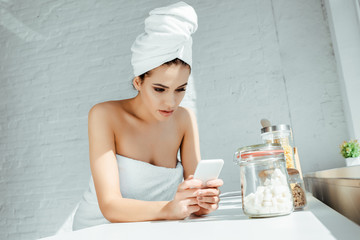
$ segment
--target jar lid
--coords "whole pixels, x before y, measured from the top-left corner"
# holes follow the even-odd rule
[[[237,152],[235,153],[235,157],[234,161],[237,163],[243,162],[245,161],[249,161],[262,158],[262,157],[271,156],[282,154],[284,153],[284,151],[280,144],[274,143],[269,143],[265,144],[262,144],[247,146],[239,148]]]
[[[281,131],[285,131],[287,132],[291,131],[290,125],[284,124],[278,124],[280,125],[275,125],[267,127],[262,128],[261,130],[261,134],[266,133]]]

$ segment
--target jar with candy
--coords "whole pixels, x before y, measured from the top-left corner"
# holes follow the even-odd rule
[[[261,136],[263,143],[276,143],[281,144],[284,150],[284,154],[286,159],[286,167],[289,168],[296,168],[294,161],[293,142],[292,133],[291,129],[289,125],[281,124],[277,125],[275,125],[262,128],[261,131]]]
[[[241,186],[243,212],[250,217],[269,217],[290,214],[293,210],[293,200],[288,180],[288,176],[286,168],[286,164],[284,156],[284,151],[280,144],[268,143],[270,144],[262,144],[243,147],[238,149],[234,156],[234,161],[240,166]]]
[[[294,209],[297,210],[303,209],[307,204],[305,189],[303,180],[301,178],[297,169],[289,168],[287,170],[289,178],[289,182],[292,192]]]

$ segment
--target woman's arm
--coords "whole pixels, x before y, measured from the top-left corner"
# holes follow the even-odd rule
[[[187,179],[189,176],[194,174],[196,168],[198,163],[201,159],[200,151],[199,138],[197,123],[195,115],[190,109],[184,108],[180,108],[182,112],[181,117],[181,122],[183,125],[184,130],[184,134],[180,148],[180,153],[182,164],[184,168],[184,179]]]
[[[111,222],[125,222],[170,219],[181,219],[190,215],[191,213],[199,210],[199,206],[192,206],[196,201],[195,194],[196,188],[201,187],[201,182],[194,180],[188,180],[183,182],[179,187],[174,200],[170,202],[162,201],[145,201],[123,198],[120,191],[120,186],[118,168],[116,158],[116,153],[114,135],[112,128],[112,123],[111,114],[114,110],[112,106],[108,103],[102,103],[94,106],[90,111],[88,120],[90,165],[100,209],[104,217]]]
[[[196,118],[193,112],[186,108],[182,108],[184,111],[184,118],[182,122],[185,123],[185,131],[183,139],[180,150],[182,163],[184,167],[184,174],[185,178],[195,173],[196,166],[201,159],[200,153],[199,138],[198,130]],[[220,200],[219,196],[220,192],[218,188],[223,185],[223,181],[221,179],[217,179],[208,182],[206,187],[197,192],[197,203],[200,208],[200,211],[193,212],[197,215],[202,215],[210,213],[218,208],[218,204]]]

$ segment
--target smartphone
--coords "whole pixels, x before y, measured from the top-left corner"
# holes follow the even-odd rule
[[[196,170],[195,169],[194,179],[198,179],[202,181],[203,182],[203,186],[205,186],[207,181],[215,179],[217,179],[221,171],[224,164],[224,160],[222,159],[211,159],[207,160],[201,160],[198,164]]]

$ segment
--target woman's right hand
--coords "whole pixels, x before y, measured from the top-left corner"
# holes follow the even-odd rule
[[[191,214],[200,210],[200,207],[196,204],[198,203],[197,198],[197,191],[201,188],[202,184],[201,180],[193,179],[193,175],[191,175],[179,185],[176,193],[174,199],[164,206],[164,212],[167,220],[174,220],[183,219],[191,215]]]

